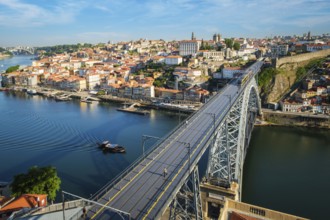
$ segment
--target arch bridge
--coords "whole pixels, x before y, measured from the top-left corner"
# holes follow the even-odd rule
[[[203,154],[209,150],[209,156],[206,176],[211,183],[223,187],[227,187],[234,183],[238,185],[235,199],[240,200],[241,196],[242,177],[244,161],[256,117],[261,111],[258,89],[255,77],[264,62],[258,61],[252,65],[238,78],[233,79],[220,92],[215,95],[198,111],[193,114],[166,136],[158,139],[157,143],[115,179],[97,192],[90,200],[93,204],[86,214],[89,219],[159,219],[170,206],[169,219],[203,219],[199,186],[198,164]],[[143,145],[151,139],[156,137],[148,136],[143,136]]]
[[[18,47],[9,48],[7,49],[11,52],[16,55],[27,54],[31,55],[35,54],[35,48],[31,47],[16,46]]]

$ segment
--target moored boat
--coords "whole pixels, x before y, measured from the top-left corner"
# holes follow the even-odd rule
[[[34,89],[28,89],[26,92],[28,93],[26,94],[35,95],[37,94],[37,91]]]
[[[87,99],[81,99],[81,102],[90,103],[92,103],[92,101]]]
[[[58,101],[69,101],[72,99],[67,95],[61,95],[59,96],[55,96],[55,100]]]
[[[126,151],[127,150],[123,146],[116,144],[112,144],[108,141],[103,141],[102,143],[98,143],[99,146],[102,150],[106,152],[119,153],[125,153]]]

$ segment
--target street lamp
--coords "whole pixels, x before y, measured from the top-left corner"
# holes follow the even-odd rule
[[[63,189],[61,193],[62,193],[62,205],[63,207],[62,206],[63,212],[63,220],[65,220],[65,199]]]
[[[181,112],[179,107],[179,125],[181,122]]]
[[[215,136],[215,117],[216,117],[215,113],[205,113],[205,114],[209,115],[213,118],[213,122],[214,134]]]
[[[216,131],[215,122],[215,115],[216,117],[215,113],[206,113],[206,114],[211,116],[213,119],[213,135],[214,135],[213,139],[213,143],[212,143],[214,147],[215,141],[215,137],[216,139],[215,135]],[[207,178],[210,179],[210,173],[207,172]],[[211,149],[209,152],[209,158],[211,158]]]
[[[231,95],[224,95],[229,98],[230,106],[231,108],[232,98],[231,100]]]
[[[145,157],[145,142],[150,139],[156,139],[160,140],[161,138],[154,136],[142,135],[142,143],[143,157]]]
[[[221,83],[216,83],[217,85],[217,94],[219,90],[218,85]]]
[[[190,174],[191,168],[191,148],[190,143],[178,141],[175,142],[177,142],[185,145],[186,146],[187,144],[188,154],[189,157],[188,158],[189,168],[188,166],[189,172]]]

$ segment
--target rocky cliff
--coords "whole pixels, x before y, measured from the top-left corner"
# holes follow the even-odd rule
[[[317,58],[329,56],[330,50],[326,50],[321,53],[316,52],[317,56],[313,53],[303,54],[305,55],[299,55],[287,58],[276,60],[276,69],[274,73],[271,78],[267,80],[267,81],[260,89],[261,92],[260,95],[262,99],[262,103],[265,104],[272,102],[278,102],[283,96],[289,92],[296,81],[297,77],[296,73],[299,66],[300,67],[304,67],[317,57]]]
[[[293,85],[296,80],[296,71],[298,67],[306,66],[305,65],[309,62],[307,61],[303,61],[305,62],[296,63],[292,63],[282,64],[281,68],[278,69],[278,74],[275,75],[273,80],[271,84],[270,83],[270,88],[269,92],[265,97],[264,102],[267,103],[273,102],[277,102],[281,99],[283,95],[290,91],[291,86]]]

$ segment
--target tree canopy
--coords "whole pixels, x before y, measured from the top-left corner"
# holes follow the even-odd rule
[[[16,66],[12,66],[8,68],[7,67],[6,73],[10,73],[18,70],[20,66],[18,65],[14,65]]]
[[[239,50],[240,48],[240,44],[237,42],[236,41],[233,45],[234,50]]]
[[[206,42],[202,41],[200,48],[200,50],[211,50],[214,48],[212,46],[207,43],[209,42]]]
[[[261,87],[268,87],[272,80],[274,76],[278,74],[280,72],[279,70],[272,67],[268,68],[267,68],[262,71],[259,75],[258,80],[258,85]]]
[[[48,194],[48,198],[52,201],[56,198],[56,193],[60,188],[61,181],[57,174],[56,168],[51,166],[43,167],[32,166],[29,170],[27,174],[19,174],[15,176],[13,181],[11,185],[11,189],[14,196],[18,196],[29,193],[36,194]]]
[[[35,48],[38,50],[36,51],[45,51],[47,52],[43,55],[50,56],[57,54],[60,54],[65,52],[70,53],[79,51],[81,49],[86,48],[90,48],[94,45],[88,43],[84,43],[84,44],[79,43],[77,44],[60,45],[52,46],[48,46]],[[101,45],[101,44],[102,43],[98,44]]]
[[[226,47],[232,49],[233,48],[233,44],[234,44],[232,39],[228,38],[226,38],[225,41]]]

